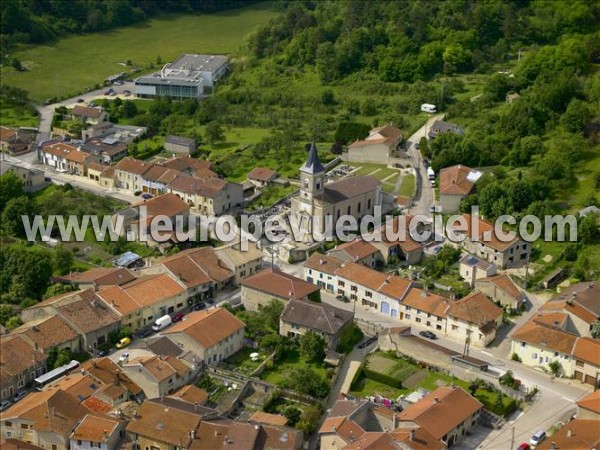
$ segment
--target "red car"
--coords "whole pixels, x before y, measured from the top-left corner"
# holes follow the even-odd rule
[[[172,317],[172,321],[174,322],[178,322],[182,320],[185,315],[184,313],[177,313]]]
[[[530,450],[531,448],[531,446],[527,443],[523,443],[516,449],[519,450]]]

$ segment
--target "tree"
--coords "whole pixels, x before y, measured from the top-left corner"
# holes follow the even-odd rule
[[[61,275],[68,273],[71,269],[74,260],[72,251],[68,249],[62,245],[60,245],[55,248],[53,255],[53,260],[54,270]]]
[[[594,338],[599,338],[600,336],[600,320],[597,320],[592,324],[591,329],[591,333]]]
[[[215,145],[217,143],[225,141],[225,137],[223,128],[221,126],[218,122],[213,121],[209,123],[206,127],[205,133],[207,142],[211,145]]]
[[[579,242],[586,244],[593,243],[600,235],[600,230],[597,223],[597,217],[593,214],[588,214],[580,219],[578,225],[578,238]]]
[[[293,427],[297,424],[296,423],[300,420],[302,414],[302,410],[294,406],[289,405],[291,406],[288,406],[282,411],[284,416],[286,417],[288,422],[287,425]]]
[[[13,57],[11,61],[11,66],[17,71],[23,71],[23,68],[20,60],[15,57]]]
[[[11,331],[15,329],[23,324],[23,322],[20,317],[16,316],[14,316],[9,319],[8,320],[5,325],[7,330]]]
[[[50,285],[46,291],[44,295],[44,298],[49,298],[65,293],[70,292],[74,290],[74,287],[67,284],[57,283],[53,283],[55,284]]]
[[[560,362],[556,360],[552,360],[548,365],[553,375],[558,376],[562,369],[562,366]]]
[[[308,435],[316,431],[318,425],[322,414],[320,408],[316,405],[312,405],[305,407],[299,420],[297,424],[297,428],[303,431]]]
[[[588,103],[578,99],[573,99],[568,105],[566,110],[560,118],[561,125],[568,131],[574,133],[579,133],[584,131],[585,127],[591,116],[591,112]]]
[[[62,349],[58,351],[56,358],[54,362],[53,368],[59,367],[69,363],[73,358],[72,352],[68,349]]]
[[[260,314],[263,319],[263,323],[277,333],[279,331],[280,317],[284,309],[283,303],[273,298],[271,301],[260,310]]]
[[[25,195],[23,188],[23,184],[20,178],[13,172],[9,171],[0,176],[0,211],[3,211],[7,203],[11,200]]]
[[[129,100],[127,100],[123,103],[121,111],[121,116],[124,118],[130,118],[134,117],[138,114],[138,110],[136,105],[133,101]]]
[[[8,320],[16,315],[16,313],[14,309],[11,305],[5,304],[0,304],[0,324],[5,325],[8,321]]]
[[[34,202],[25,196],[22,196],[9,200],[1,215],[2,223],[2,227],[5,231],[8,234],[16,236],[25,236],[25,229],[23,223],[22,216],[25,215],[30,216],[31,222],[36,208]]]
[[[300,339],[300,351],[301,355],[305,357],[309,361],[319,362],[323,360],[325,356],[326,341],[323,337],[316,333],[312,331],[308,331],[302,335]]]

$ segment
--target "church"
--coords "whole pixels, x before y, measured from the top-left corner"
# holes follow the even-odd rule
[[[291,208],[293,213],[305,215],[310,219],[316,217],[315,232],[320,234],[324,233],[327,221],[331,221],[335,225],[336,220],[345,215],[349,215],[359,219],[368,214],[373,214],[376,206],[382,206],[382,196],[379,179],[369,176],[351,176],[344,179],[326,184],[325,168],[319,160],[317,149],[314,141],[309,151],[308,159],[300,169],[300,190],[298,195],[292,198]]]

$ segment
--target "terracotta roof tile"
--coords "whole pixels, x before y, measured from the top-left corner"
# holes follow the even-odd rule
[[[445,168],[440,171],[440,195],[468,195],[472,190],[475,184],[467,178],[471,172],[472,169],[466,166],[460,165]]]
[[[342,251],[349,255],[355,262],[362,259],[372,255],[379,251],[374,245],[361,239],[356,240],[352,241],[341,244],[337,246],[332,250],[330,252]]]
[[[460,387],[441,387],[426,395],[422,399],[411,405],[399,414],[400,419],[414,422],[422,427],[437,439],[440,439],[476,412],[482,408],[482,404]]]
[[[248,288],[252,288],[273,296],[290,299],[291,298],[298,299],[302,299],[315,292],[319,291],[319,287],[308,282],[285,273],[277,269],[269,268],[260,271],[253,275],[246,278],[242,281],[242,285]]]
[[[478,218],[469,214],[463,214],[462,217],[466,220],[466,231],[458,231],[458,229],[462,229],[457,222],[454,224],[450,223],[449,226],[455,225],[456,231],[458,233],[465,233],[467,237],[473,241],[484,243],[486,246],[502,252],[521,239],[516,235],[512,240],[505,242],[499,239],[494,231],[494,225],[489,222]],[[472,226],[472,222],[478,224],[478,230]]]
[[[136,395],[142,393],[142,389],[125,374],[123,372],[120,367],[107,357],[92,359],[83,363],[82,368],[103,383],[108,384],[123,385],[131,394]]]
[[[245,324],[231,313],[225,309],[221,308],[214,308],[209,310],[195,311],[187,315],[182,321],[175,324],[162,333],[168,335],[181,332],[186,334],[199,343],[206,349],[210,348],[228,337],[245,328]]]
[[[214,198],[227,186],[228,182],[218,178],[210,178],[208,179],[191,177],[186,175],[180,174],[173,181],[169,183],[169,188],[174,191],[198,195],[208,198]]]
[[[262,167],[255,167],[252,171],[248,173],[247,178],[251,180],[255,180],[262,181],[266,182],[277,177],[277,172],[271,169]]]
[[[285,416],[278,414],[272,414],[261,411],[255,411],[248,420],[252,422],[255,422],[263,424],[278,426],[285,426],[287,423],[287,419]]]
[[[598,340],[587,337],[580,337],[576,342],[573,351],[573,356],[578,359],[588,362],[597,367],[600,367],[600,341]]]
[[[406,295],[412,286],[411,281],[394,275],[385,274],[369,268],[361,264],[350,262],[345,262],[341,267],[336,270],[336,275],[347,280],[351,283],[357,284],[381,293],[393,298],[400,300]]]
[[[549,438],[545,439],[539,446],[536,446],[536,450],[547,450],[551,449],[562,450],[586,450],[598,448],[600,445],[600,420],[589,420],[575,419],[566,424]],[[552,445],[554,442],[554,448]]]
[[[212,168],[212,164],[210,161],[193,158],[185,156],[179,156],[162,163],[165,167],[182,172],[190,171],[191,172],[202,169],[210,170]]]
[[[335,335],[347,324],[353,320],[354,313],[334,307],[324,303],[320,303],[304,300],[298,300],[292,299],[287,304],[281,315],[281,321],[298,325],[310,328],[319,332]]]
[[[337,269],[343,265],[343,261],[333,257],[315,252],[308,259],[304,264],[304,267],[316,270],[325,273],[333,275],[335,274]]]
[[[494,284],[496,286],[512,298],[518,301],[525,300],[525,295],[514,282],[510,276],[505,274],[501,275],[496,275],[478,280],[477,279],[476,283],[481,283],[481,282]]]
[[[205,390],[190,384],[183,387],[170,396],[174,397],[179,398],[189,403],[203,405],[207,402],[209,395]]]
[[[88,107],[81,105],[75,105],[71,112],[72,115],[81,117],[98,118],[103,112],[102,108],[92,107]]]
[[[64,159],[70,161],[78,163],[83,163],[89,155],[79,150],[75,147],[64,143],[56,142],[42,147],[42,153],[50,154]]]
[[[598,390],[585,396],[577,401],[577,405],[582,408],[595,412],[595,413],[600,414],[600,390]]]
[[[538,323],[533,320],[529,320],[513,333],[512,338],[514,340],[522,341],[540,348],[549,349],[559,352],[563,354],[571,355],[575,344],[578,338],[577,336],[563,331],[559,329]]]
[[[474,292],[459,300],[449,302],[449,306],[446,312],[448,316],[456,318],[464,322],[473,324],[481,327],[495,320],[502,315],[503,310],[483,294],[479,292]]]
[[[119,424],[117,420],[106,417],[101,417],[87,414],[78,426],[74,430],[71,436],[72,439],[95,442],[103,442],[106,438],[114,433]]]
[[[92,268],[84,272],[74,272],[68,275],[57,277],[58,280],[67,282],[78,283],[92,283],[97,286],[114,285],[121,285],[135,279],[135,276],[128,270],[124,268]]]
[[[172,193],[162,195],[132,205],[131,208],[138,208],[144,206],[147,208],[147,216],[152,217],[160,215],[164,215],[168,217],[173,217],[188,212],[190,208],[188,204],[182,200],[176,195]]]
[[[125,173],[129,173],[138,175],[142,175],[151,168],[154,164],[127,157],[125,157],[118,162],[114,167],[116,171],[117,170]]]
[[[423,289],[413,288],[405,298],[402,303],[408,307],[414,308],[418,310],[432,314],[436,316],[444,318],[447,316],[446,312],[448,308],[449,299],[434,293],[426,292]]]
[[[113,406],[106,402],[94,396],[91,396],[84,400],[81,404],[91,411],[99,413],[106,414],[113,410]]]
[[[175,255],[162,260],[162,264],[178,279],[189,288],[211,283],[211,282],[220,283],[232,278],[234,275],[219,258],[214,249],[210,247],[204,247],[200,248],[186,250]]]
[[[354,176],[347,178],[325,185],[323,194],[321,199],[327,203],[338,203],[358,196],[376,190],[381,184],[379,180],[370,176]]]
[[[46,360],[47,356],[39,350],[35,350],[33,346],[24,336],[10,334],[8,335],[0,336],[0,372],[2,379],[14,377],[24,372],[28,372],[39,363]]]
[[[45,351],[61,344],[77,339],[79,335],[72,327],[67,324],[65,320],[58,315],[56,315],[34,322],[29,322],[15,329],[12,333],[24,335],[37,345],[41,349]]]

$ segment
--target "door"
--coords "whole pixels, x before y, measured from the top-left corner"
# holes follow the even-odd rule
[[[391,309],[391,316],[395,318],[398,317],[398,313],[397,309]]]
[[[384,314],[389,315],[390,311],[390,304],[386,302],[381,302],[381,312]]]
[[[596,381],[594,377],[590,375],[586,375],[585,378],[585,383],[590,385],[594,386],[596,385]]]
[[[581,381],[583,381],[583,373],[578,371],[575,371],[574,374],[575,379]]]

